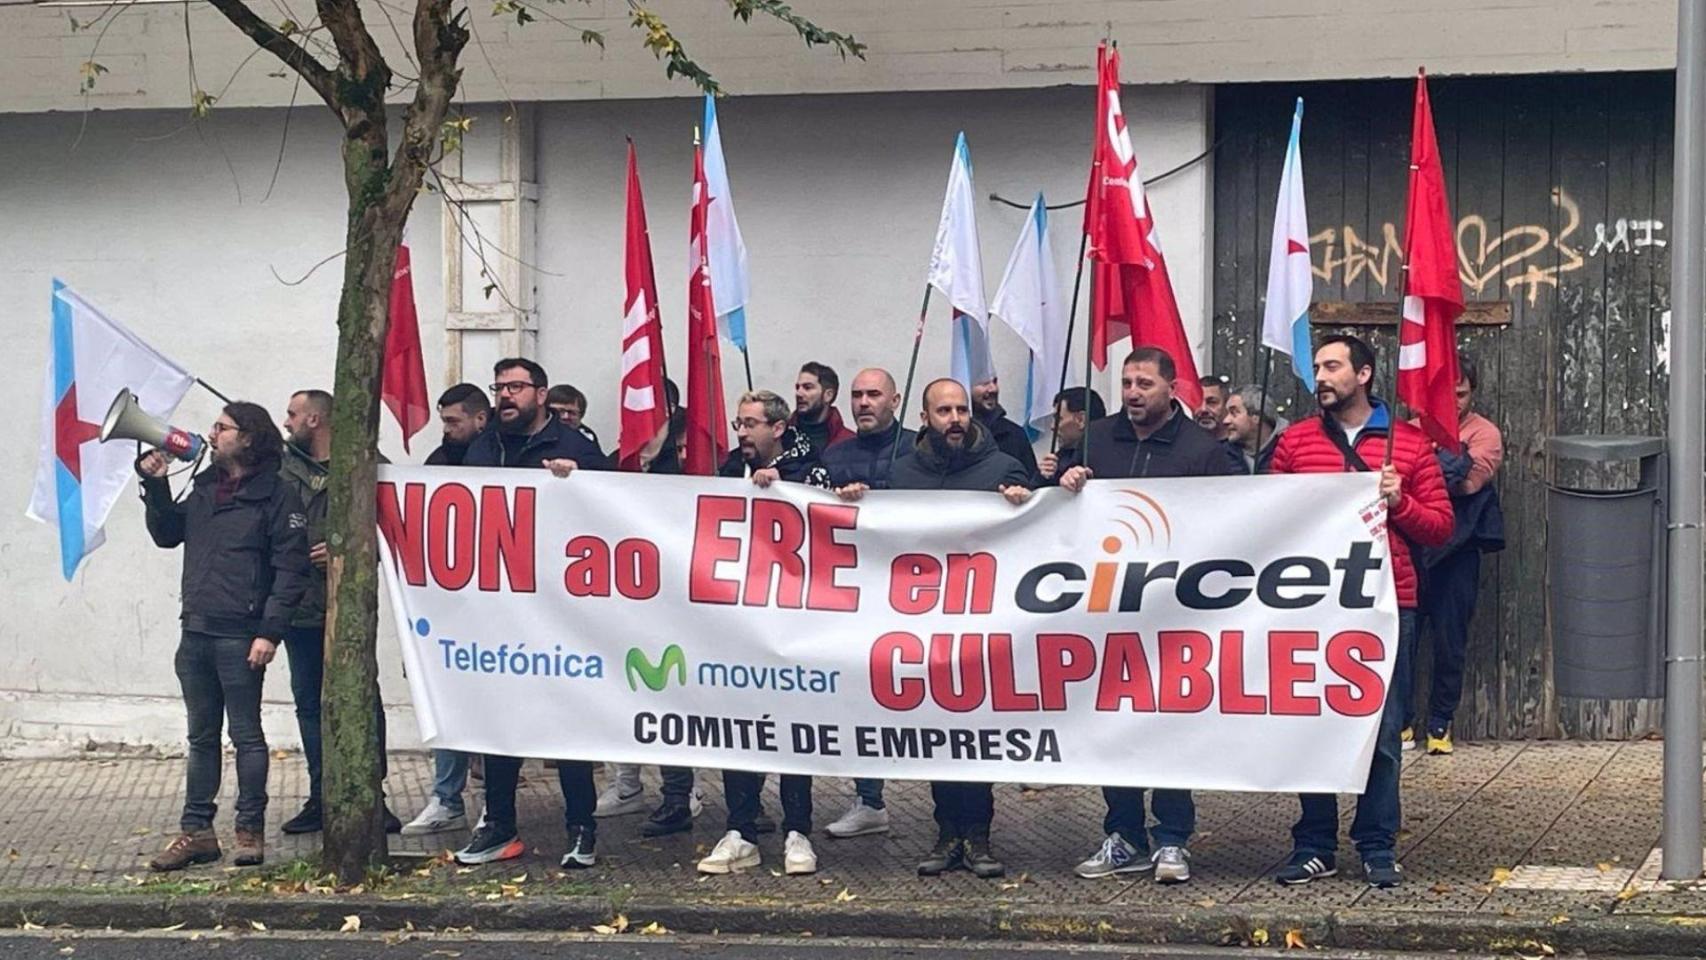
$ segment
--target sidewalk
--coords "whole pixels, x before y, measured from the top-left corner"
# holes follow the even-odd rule
[[[638,837],[639,816],[601,822],[598,869],[568,875],[556,867],[564,845],[555,781],[530,763],[520,803],[528,857],[469,871],[429,860],[464,837],[393,838],[393,854],[422,858],[404,865],[399,883],[367,898],[376,919],[450,905],[495,927],[547,923],[557,929],[625,912],[637,923],[668,915],[672,930],[696,923],[727,932],[770,923],[766,931],[811,930],[822,935],[873,925],[892,935],[912,921],[927,936],[1028,936],[1044,938],[1259,942],[1258,928],[1279,942],[1294,924],[1315,945],[1501,949],[1536,940],[1563,949],[1591,932],[1636,934],[1654,952],[1666,952],[1651,938],[1672,930],[1681,943],[1706,943],[1706,886],[1658,883],[1661,744],[1644,742],[1462,745],[1453,757],[1406,756],[1401,854],[1408,881],[1400,890],[1375,891],[1362,884],[1354,850],[1342,839],[1339,877],[1298,888],[1278,887],[1267,876],[1286,854],[1297,801],[1287,795],[1199,794],[1192,883],[1172,888],[1141,879],[1085,882],[1070,872],[1101,840],[1099,790],[1072,786],[1034,793],[998,786],[994,846],[1009,869],[1005,882],[983,882],[963,872],[937,879],[917,878],[913,866],[935,839],[926,786],[894,782],[887,793],[893,833],[837,842],[821,831],[851,800],[851,783],[819,779],[816,792],[817,877],[779,877],[781,837],[764,837],[765,866],[741,876],[701,879],[692,864],[721,835],[721,777],[701,772],[707,807],[693,834],[653,840]],[[41,911],[167,892],[194,927],[193,892],[250,898],[243,912],[282,925],[262,909],[283,865],[317,852],[318,837],[284,838],[275,827],[298,808],[306,786],[299,756],[272,764],[268,882],[218,863],[156,883],[145,863],[176,828],[182,761],[115,759],[0,762],[0,828],[10,849],[0,863],[0,922],[15,924],[23,903]],[[393,757],[387,793],[405,821],[421,806],[430,786],[429,758],[405,753]],[[219,828],[229,843],[231,775],[228,767]],[[101,908],[103,921],[125,925],[122,907]],[[304,900],[297,916],[316,917],[317,902]],[[772,778],[765,810],[780,813]],[[347,896],[318,912],[351,911]],[[1341,809],[1347,828],[1354,804]]]

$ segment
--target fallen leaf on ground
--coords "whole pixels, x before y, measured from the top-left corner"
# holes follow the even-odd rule
[[[516,884],[521,884],[526,882],[528,878],[528,874],[525,873],[511,878],[511,883]]]
[[[1217,905],[1217,902],[1214,898],[1204,898],[1194,901],[1196,905],[1205,909],[1211,908]]]
[[[629,926],[629,920],[624,914],[619,914],[613,919],[612,924],[618,933],[625,932]]]
[[[45,928],[27,920],[25,920],[21,925],[21,929],[27,931],[39,931]]]
[[[1492,884],[1497,885],[1503,884],[1510,878],[1512,871],[1507,868],[1500,867],[1493,870],[1490,880]]]
[[[1636,887],[1631,886],[1625,888],[1617,894],[1615,899],[1620,902],[1625,902],[1632,899],[1638,895],[1639,891]]]
[[[1022,872],[1015,880],[1003,883],[999,886],[1001,890],[1014,890],[1029,882],[1028,872]]]
[[[596,924],[590,928],[594,933],[607,936],[616,934],[617,930],[612,926],[605,924]]]
[[[1612,862],[1604,861],[1600,861],[1595,864],[1597,870],[1602,873],[1610,872],[1614,866]]]
[[[847,888],[843,888],[834,898],[836,902],[850,902],[857,899],[858,895],[853,893]]]
[[[1569,922],[1570,918],[1568,915],[1560,914],[1552,917],[1549,922],[1553,925],[1556,925]]]
[[[652,921],[638,931],[642,935],[665,935],[671,933],[668,929],[664,927],[657,921]]]
[[[1270,939],[1268,931],[1264,928],[1257,928],[1251,932],[1250,940],[1251,944],[1258,947],[1267,945]]]
[[[341,933],[346,933],[359,932],[361,928],[361,918],[357,915],[346,915],[343,919],[343,923],[339,931]]]
[[[265,924],[259,921],[251,920],[250,923],[251,928],[257,931],[264,932],[268,929]]]
[[[1308,945],[1300,929],[1291,929],[1286,932],[1285,939],[1285,947],[1288,949],[1307,949]]]
[[[1439,895],[1444,895],[1453,892],[1454,888],[1449,885],[1442,883],[1436,883],[1429,887],[1429,892]]]

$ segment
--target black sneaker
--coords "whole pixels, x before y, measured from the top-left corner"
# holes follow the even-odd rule
[[[666,801],[658,807],[641,827],[641,834],[646,837],[659,837],[679,833],[691,832],[693,820],[690,804],[684,802]]]
[[[570,844],[569,850],[562,858],[560,864],[564,869],[586,869],[596,865],[596,835],[593,829],[582,826],[573,829],[569,834]]]
[[[390,809],[387,804],[384,808],[385,833],[390,834],[400,834],[403,825],[399,818]]]
[[[760,812],[754,822],[754,830],[757,835],[763,835],[776,833],[777,827],[776,821],[764,813]]]
[[[1274,878],[1279,883],[1289,885],[1304,885],[1314,880],[1336,876],[1336,858],[1331,854],[1317,854],[1306,851],[1295,851],[1284,866],[1275,873]]]
[[[918,863],[917,870],[919,876],[937,876],[964,864],[965,850],[964,842],[960,837],[941,832],[936,844],[925,858]]]
[[[1365,879],[1370,887],[1381,889],[1395,888],[1403,883],[1402,869],[1395,859],[1382,859],[1363,861],[1363,870]]]
[[[299,813],[281,825],[282,832],[291,835],[307,834],[320,831],[323,826],[323,816],[321,802],[317,799],[309,799]]]
[[[482,822],[475,831],[467,846],[456,852],[454,856],[457,862],[464,865],[475,865],[518,858],[524,854],[526,849],[513,828],[498,828],[488,822]]]
[[[980,879],[1000,878],[1005,872],[1004,864],[993,855],[987,830],[974,831],[965,841],[964,867]]]

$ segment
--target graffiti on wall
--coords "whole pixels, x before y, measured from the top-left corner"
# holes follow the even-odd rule
[[[1582,269],[1591,258],[1618,253],[1637,254],[1646,249],[1666,247],[1664,221],[1622,217],[1593,224],[1591,241],[1585,233],[1578,203],[1559,186],[1551,190],[1551,201],[1558,214],[1558,224],[1523,224],[1494,233],[1484,214],[1470,214],[1460,218],[1455,235],[1461,280],[1473,295],[1482,296],[1502,283],[1505,293],[1523,296],[1532,307],[1543,287],[1557,287],[1562,276]],[[1394,222],[1385,222],[1376,235],[1365,239],[1352,224],[1326,228],[1310,236],[1314,274],[1322,281],[1349,287],[1365,278],[1383,291],[1394,288],[1403,259],[1401,238]]]

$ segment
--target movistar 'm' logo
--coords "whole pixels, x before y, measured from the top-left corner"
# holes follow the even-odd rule
[[[631,689],[637,691],[641,682],[653,692],[662,691],[667,685],[670,672],[675,671],[677,683],[684,686],[686,682],[687,666],[685,655],[679,645],[672,644],[665,648],[658,662],[653,664],[645,652],[638,647],[630,648],[625,660],[625,673]]]

